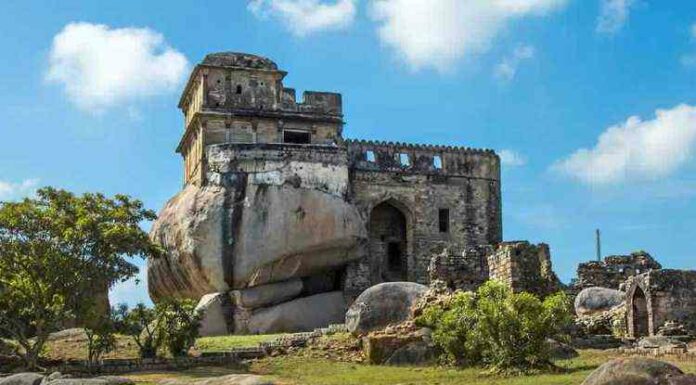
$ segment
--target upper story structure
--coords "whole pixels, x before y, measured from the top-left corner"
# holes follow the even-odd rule
[[[201,63],[196,66],[190,76],[179,102],[179,107],[184,114],[185,132],[176,150],[183,155],[185,165],[184,176],[185,183],[203,184],[206,172],[205,149],[211,145],[229,143],[247,143],[336,145],[342,136],[343,120],[341,95],[337,93],[308,91],[303,93],[302,101],[297,102],[295,89],[284,87],[283,80],[287,73],[278,69],[277,64],[267,58],[241,53],[222,52],[207,55]]]

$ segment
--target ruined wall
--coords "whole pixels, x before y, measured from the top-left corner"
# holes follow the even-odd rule
[[[444,282],[448,288],[453,290],[474,291],[489,279],[488,255],[492,252],[493,248],[492,246],[467,247],[462,253],[454,254],[447,249],[432,257],[428,269],[429,277],[431,282],[437,280]]]
[[[668,322],[678,325],[688,333],[696,333],[696,271],[668,270],[653,270],[630,278],[627,283],[627,316],[629,337],[637,337],[658,334]]]
[[[549,246],[545,244],[532,245],[526,241],[520,242],[505,242],[498,245],[488,257],[488,263],[490,275],[490,279],[494,279],[502,282],[509,286],[514,292],[527,292],[543,296],[559,291],[564,287],[552,269]]]
[[[375,208],[385,203],[399,210],[406,219],[406,244],[404,252],[407,263],[407,280],[426,284],[429,280],[427,271],[431,256],[447,247],[454,253],[460,253],[468,247],[497,243],[502,239],[500,182],[500,161],[493,151],[450,147],[428,146],[360,141],[347,141],[350,175],[351,198],[366,218],[370,218]],[[371,284],[381,283],[383,260],[389,256],[382,254],[372,255],[358,269],[367,270],[367,264],[371,273]],[[379,237],[371,239],[371,243],[384,242]],[[444,229],[441,211],[446,210]]]
[[[617,289],[629,278],[646,272],[652,270],[657,270],[663,267],[645,251],[639,251],[629,255],[617,256],[608,256],[602,261],[592,261],[580,264],[577,270],[577,280],[573,285],[574,290],[579,291],[585,288],[596,286]]]

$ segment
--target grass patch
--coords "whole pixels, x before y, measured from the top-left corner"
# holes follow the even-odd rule
[[[416,368],[410,367],[392,367],[346,363],[294,355],[268,358],[254,362],[251,368],[252,373],[267,375],[286,383],[308,385],[391,385],[395,384],[408,385],[453,385],[457,384],[486,385],[578,385],[597,367],[613,357],[607,352],[587,350],[582,352],[578,358],[556,362],[560,369],[557,373],[508,377],[486,373],[485,369],[477,368],[457,369],[441,367]],[[696,373],[696,363],[674,362],[686,372]]]
[[[255,347],[264,342],[268,342],[284,335],[285,334],[269,334],[265,335],[239,335],[210,337],[204,337],[196,339],[195,347],[198,351],[213,352],[227,351],[233,348],[246,347]]]

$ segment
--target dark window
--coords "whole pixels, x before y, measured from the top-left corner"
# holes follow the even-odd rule
[[[449,232],[449,209],[440,209],[439,212],[439,230],[441,233],[445,233]]]
[[[307,144],[311,143],[311,134],[306,131],[295,131],[285,130],[283,133],[283,142],[286,143],[303,144]]]
[[[236,88],[236,94],[242,94],[242,87],[241,85],[237,85]]]

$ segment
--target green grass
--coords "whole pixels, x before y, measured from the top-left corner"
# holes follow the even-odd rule
[[[268,358],[255,362],[250,369],[253,373],[271,376],[283,383],[309,385],[420,385],[452,385],[457,384],[480,385],[578,385],[597,367],[612,357],[608,353],[597,351],[582,351],[580,357],[555,363],[561,368],[558,373],[508,377],[486,373],[485,369],[473,368],[459,370],[439,367],[421,368],[388,367],[346,363],[317,359],[311,359],[295,356],[283,356]],[[696,363],[677,363],[684,371],[696,373]]]
[[[204,337],[197,339],[195,346],[198,351],[214,352],[225,351],[233,348],[244,347],[254,347],[263,342],[268,342],[282,336],[284,334],[268,334],[266,335],[240,335],[211,337]]]

